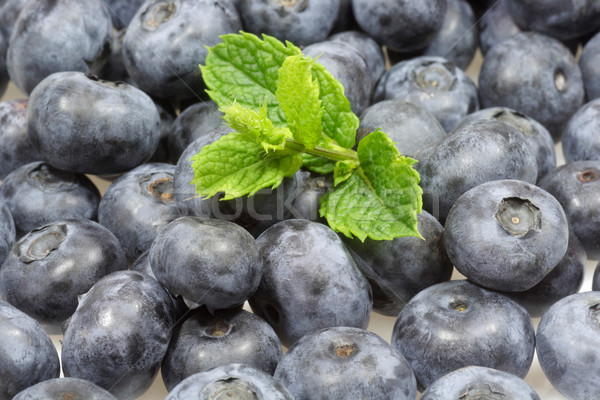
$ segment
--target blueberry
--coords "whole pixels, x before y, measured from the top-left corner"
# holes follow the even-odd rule
[[[353,12],[357,22],[363,30],[383,45],[395,51],[409,52],[422,49],[430,43],[442,27],[447,7],[447,0],[407,0],[400,2],[392,0],[352,0]]]
[[[592,100],[600,97],[600,79],[598,78],[600,75],[600,33],[597,33],[594,37],[587,42],[583,48],[579,60],[579,66],[581,70],[585,89],[586,96],[587,100]]]
[[[272,375],[282,355],[282,348],[276,334],[270,326],[259,317],[242,309],[226,310],[216,310],[213,315],[203,307],[194,310],[187,315],[185,319],[175,327],[169,346],[161,365],[161,372],[166,388],[170,391],[184,379],[196,373],[207,371],[213,368],[232,363],[244,364]]]
[[[494,106],[505,106],[529,116],[544,125],[552,135],[555,141],[558,140],[566,123],[573,113],[583,104],[584,92],[581,72],[572,54],[561,42],[541,34],[532,32],[524,32],[515,35],[499,43],[488,52],[482,64],[479,79],[479,92],[482,106],[486,108]]]
[[[565,212],[571,230],[581,242],[590,258],[597,259],[600,255],[600,161],[589,160],[591,161],[578,161],[562,165],[545,176],[537,185],[549,192],[558,200]]]
[[[276,331],[283,345],[288,347],[305,334],[322,328],[336,326],[351,326],[365,329],[368,324],[372,306],[372,297],[369,285],[340,239],[330,228],[319,223],[305,220],[292,219],[279,222],[268,229],[257,239],[263,268],[260,284],[253,296],[248,300],[253,312],[266,320]]]
[[[357,31],[345,31],[334,34],[327,39],[329,40],[345,43],[352,47],[362,55],[366,63],[374,86],[386,70],[385,61],[385,57],[381,46],[372,38],[363,32]],[[345,0],[346,2],[350,2],[352,0]]]
[[[120,240],[128,260],[132,263],[140,254],[149,249],[154,239],[161,229],[174,220],[187,214],[187,210],[179,206],[174,199],[173,177],[175,166],[163,163],[148,163],[135,168],[122,175],[109,186],[101,200],[98,209],[98,221],[112,232]]]
[[[265,33],[281,40],[288,40],[299,46],[305,46],[325,40],[332,29],[339,11],[341,0],[288,0],[284,1],[270,0],[240,0],[238,7],[245,30],[257,34]]]
[[[599,291],[600,289],[600,269],[599,264],[600,266],[600,260],[596,265],[596,266],[594,270],[592,282],[592,291]]]
[[[83,73],[98,74],[110,54],[111,33],[113,28],[109,13],[104,4],[97,0],[40,0],[30,2],[24,6],[15,23],[9,45],[7,60],[9,75],[18,88],[24,93],[30,94],[38,83],[51,74],[62,71],[79,71]],[[48,32],[59,32],[62,34],[48,34]]]
[[[598,346],[599,335],[597,327],[598,315],[600,308],[600,293],[592,291],[571,295],[555,303],[543,316],[538,326],[536,340],[536,349],[541,368],[548,379],[556,389],[569,399],[591,399],[600,397],[600,373],[596,361],[600,356]]]
[[[426,389],[436,380],[452,371],[470,365],[487,367],[497,369],[523,377],[527,374],[532,363],[535,346],[534,327],[526,310],[516,303],[502,295],[479,287],[467,281],[455,280],[434,285],[420,292],[407,304],[397,318],[392,333],[392,343],[405,357],[413,369],[420,389]]]
[[[452,62],[440,57],[428,56],[421,56],[396,64],[382,76],[375,90],[374,97],[374,102],[390,99],[402,99],[424,108],[437,118],[447,132],[451,131],[464,116],[478,110],[479,106],[477,88],[472,80],[459,68]]]
[[[458,271],[474,282],[487,288],[506,291],[521,291],[529,289],[538,283],[561,261],[567,250],[569,232],[567,219],[559,202],[549,193],[533,184],[516,180],[498,180],[481,184],[463,194],[454,204],[447,217],[444,230],[444,242],[448,256]]]
[[[431,145],[446,136],[445,130],[434,116],[423,108],[400,98],[384,100],[371,105],[360,115],[360,125],[357,131],[357,142],[370,133],[380,128],[391,138],[399,152],[403,155],[412,157],[419,151]]]
[[[198,64],[203,64],[208,51],[207,46],[213,46],[220,42],[220,35],[239,32],[242,28],[238,12],[229,0],[214,1],[206,0],[146,0],[133,17],[127,29],[123,43],[123,56],[126,70],[139,88],[156,97],[167,99],[180,99],[197,98],[205,90]]]
[[[475,366],[468,366],[454,371],[440,378],[430,385],[426,391],[421,395],[421,400],[436,400],[481,399],[499,400],[503,399],[520,400],[541,400],[539,396],[529,384],[519,377],[515,375],[502,371],[490,368]]]
[[[4,179],[10,172],[19,167],[28,163],[42,160],[42,156],[38,152],[28,137],[26,125],[26,115],[27,99],[16,99],[0,103],[0,179]]]
[[[180,295],[191,305],[205,305],[211,310],[229,308],[245,301],[257,288],[261,275],[261,264],[255,239],[241,227],[231,222],[197,217],[181,217],[171,222],[160,231],[151,245],[149,257],[152,269],[158,281],[174,295]]]
[[[71,219],[58,221],[35,229],[19,240],[12,249],[0,271],[0,296],[19,309],[50,328],[55,328],[72,315],[77,307],[77,297],[87,292],[100,278],[115,271],[127,269],[127,263],[121,245],[111,232],[98,223],[84,219]]]
[[[0,266],[8,255],[11,249],[15,242],[16,238],[16,231],[13,218],[8,207],[4,204],[0,202]]]
[[[160,124],[159,131],[160,129],[159,142],[156,149],[152,155],[146,162],[151,163],[156,162],[174,164],[176,160],[172,161],[169,153],[168,138],[170,130],[175,118],[175,111],[170,108],[168,102],[157,102],[156,105],[160,118]]]
[[[484,13],[478,23],[479,31],[479,42],[482,53],[486,55],[491,48],[496,44],[523,31],[514,21],[508,10],[506,0],[498,0],[492,4],[488,11]]]
[[[391,316],[397,316],[407,302],[416,294],[427,287],[440,282],[450,280],[453,268],[446,255],[443,240],[443,226],[430,214],[423,210],[418,216],[418,230],[423,238],[409,237],[397,238],[391,241],[378,241],[367,239],[363,242],[355,238],[346,242],[357,265],[370,282],[373,293],[373,310],[383,314]]]
[[[289,391],[297,400],[320,399],[336,400],[357,399],[380,399],[415,400],[417,395],[416,380],[409,364],[398,351],[376,334],[362,329],[349,327],[333,327],[319,330],[303,336],[291,347],[278,364],[274,375]]]
[[[320,207],[320,198],[333,188],[333,180],[331,175],[322,175],[302,170],[296,173],[297,183],[296,193],[293,196],[291,208],[292,218],[305,219],[318,222],[324,222],[324,220],[320,215],[319,211]]]
[[[171,391],[165,400],[217,400],[223,398],[261,400],[294,400],[292,396],[281,383],[268,374],[260,370],[241,364],[227,364],[207,371],[195,374],[185,379]]]
[[[32,162],[18,168],[7,175],[0,187],[0,199],[9,207],[19,237],[35,228],[58,219],[70,219],[77,218],[96,219],[100,197],[99,191],[89,178],[84,175],[59,170],[43,162]]]
[[[124,36],[126,32],[125,28],[120,30],[114,30],[111,39],[111,52],[106,62],[98,74],[99,77],[104,80],[114,82],[123,81],[131,84],[133,83],[126,70],[124,64],[122,50]]]
[[[150,386],[154,380],[168,346],[174,321],[172,304],[169,294],[156,280],[145,274],[134,271],[118,271],[106,276],[98,281],[86,294],[81,297],[76,311],[69,320],[64,333],[61,357],[64,376],[85,379],[107,390],[120,399],[133,399],[142,395]]]
[[[30,387],[18,393],[12,400],[37,400],[41,399],[52,400],[118,400],[107,391],[88,381],[76,378],[56,378],[44,381]]]
[[[414,157],[420,161],[415,166],[420,174],[421,180],[420,184],[424,191],[424,208],[435,216],[439,216],[440,221],[444,222],[452,205],[466,191],[485,182],[501,179],[517,179],[534,183],[537,177],[537,164],[529,144],[520,132],[508,125],[495,120],[482,120],[458,128],[441,140],[419,152]]]
[[[9,80],[10,80],[6,64],[6,55],[8,48],[8,39],[0,28],[0,98],[6,90]]]
[[[576,161],[596,160],[600,160],[600,139],[597,133],[600,126],[600,99],[595,99],[585,104],[575,112],[566,125],[562,137],[562,147],[565,159],[568,163]]]
[[[127,27],[134,15],[141,6],[145,0],[102,0],[106,6],[110,13],[113,24],[116,29],[119,30]]]
[[[7,41],[8,41],[11,35],[15,22],[17,19],[20,12],[27,2],[29,0],[8,0],[0,3],[0,36],[4,35]]]
[[[59,377],[60,371],[60,361],[56,350],[50,338],[39,324],[33,319],[4,301],[0,299],[0,347],[2,351],[0,355],[0,399],[9,400],[22,390],[37,383],[50,379]]]

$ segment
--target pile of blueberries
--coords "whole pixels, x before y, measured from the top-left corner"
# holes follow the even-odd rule
[[[142,399],[160,371],[170,399],[428,399],[540,399],[525,380],[535,353],[549,382],[568,399],[600,399],[600,269],[593,278],[593,291],[580,294],[586,262],[600,258],[600,32],[600,2],[596,0],[0,0],[0,97],[11,80],[27,99],[0,102],[0,399]],[[225,201],[196,198],[189,158],[228,132],[218,108],[205,93],[200,68],[210,47],[220,42],[219,36],[243,30],[291,41],[320,62],[342,83],[353,110],[361,118],[356,140],[381,127],[403,155],[417,158],[425,207],[417,222],[422,236],[383,241],[349,239],[334,233],[318,215],[319,198],[333,186],[332,178],[302,170],[274,190],[264,190],[251,197]],[[397,318],[390,342],[367,330],[372,311]],[[464,73],[479,49],[485,55],[477,84]],[[48,334],[63,333],[60,358]],[[102,196],[89,175],[111,182]],[[557,167],[555,145],[561,142],[566,164]],[[467,279],[450,280],[455,269]],[[536,332],[531,318],[541,318]]]

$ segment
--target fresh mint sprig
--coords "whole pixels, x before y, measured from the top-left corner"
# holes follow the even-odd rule
[[[289,42],[284,43],[264,34],[263,39],[248,33],[223,35],[221,43],[209,49],[205,65],[200,67],[210,96],[221,108],[226,122],[233,132],[206,146],[191,159],[195,175],[193,181],[198,195],[209,197],[222,192],[224,200],[254,194],[263,188],[279,186],[284,178],[293,176],[302,166],[318,173],[334,173],[334,189],[321,198],[320,215],[326,218],[331,228],[351,237],[387,240],[403,236],[420,236],[417,227],[417,216],[422,206],[422,191],[419,185],[419,175],[411,166],[417,161],[400,155],[387,135],[379,130],[366,136],[353,151],[359,119],[352,111],[341,84],[318,62],[302,55],[301,50]]]

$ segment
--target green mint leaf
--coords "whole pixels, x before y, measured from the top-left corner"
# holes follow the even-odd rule
[[[300,55],[287,57],[278,72],[278,76],[276,95],[277,99],[295,139],[311,149],[322,139],[322,118],[323,110],[319,96],[319,87],[317,81],[312,78],[312,66],[315,60],[310,60]]]
[[[352,175],[354,170],[358,167],[358,163],[354,161],[350,160],[345,160],[343,161],[339,161],[335,164],[334,175],[334,186],[337,186],[347,180]]]
[[[334,190],[322,197],[320,215],[327,218],[329,226],[349,237],[356,236],[362,241],[367,237],[377,240],[390,240],[396,237],[407,236],[420,236],[417,227],[417,215],[422,209],[422,190],[419,186],[419,174],[411,167],[416,161],[410,158],[401,156],[387,135],[379,130],[368,135],[360,141],[357,150],[360,166],[352,172],[351,176]]]
[[[328,174],[333,172],[335,168],[335,162],[319,157],[304,153],[302,155],[303,163],[303,167],[308,169],[313,172],[324,175]]]
[[[192,182],[196,187],[196,192],[202,196],[210,197],[223,191],[224,195],[223,201],[247,195],[251,196],[260,190],[267,187],[275,188],[281,184],[283,178],[292,176],[302,165],[301,155],[284,151],[274,151],[266,154],[261,143],[242,133],[234,132],[220,138],[217,142],[203,147],[201,151],[191,158],[194,175]]]

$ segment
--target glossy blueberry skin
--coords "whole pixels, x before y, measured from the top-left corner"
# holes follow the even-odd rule
[[[431,145],[446,136],[446,132],[439,122],[433,115],[423,108],[399,98],[376,102],[368,107],[360,116],[360,125],[357,131],[357,142],[370,133],[376,131],[378,127],[389,136],[398,150],[402,155],[412,157],[419,151]]]
[[[56,378],[44,381],[30,387],[18,393],[12,400],[37,400],[41,399],[54,400],[60,400],[64,399],[73,400],[118,400],[107,391],[88,381],[76,378]]]
[[[78,71],[89,74],[98,74],[110,54],[110,46],[113,27],[109,13],[104,4],[96,0],[39,0],[25,5],[15,23],[9,45],[7,56],[8,71],[13,82],[23,93],[30,94],[38,83],[51,74],[62,71]],[[61,32],[52,35],[47,32]]]
[[[178,323],[174,330],[168,349],[161,365],[161,374],[167,390],[171,390],[184,379],[196,373],[207,371],[213,368],[232,363],[244,364],[272,375],[282,355],[282,348],[275,332],[263,319],[251,313],[241,309],[225,310],[216,310],[213,315],[203,307],[190,312],[183,322]]]
[[[345,241],[357,265],[369,281],[373,292],[373,310],[388,316],[396,316],[414,295],[427,287],[450,279],[454,268],[447,257],[443,242],[443,226],[430,214],[423,210],[418,216],[418,230],[423,238],[411,237],[396,238],[391,241],[376,241],[367,238],[363,243],[357,238]]]
[[[154,153],[160,138],[160,116],[152,99],[137,88],[122,82],[114,83],[97,79],[79,72],[61,72],[50,76],[37,86],[30,96],[27,109],[27,125],[29,137],[48,163],[58,168],[75,172],[95,174],[113,174],[126,171],[140,164]]]
[[[565,164],[547,174],[538,184],[542,188],[550,193],[558,200],[566,214],[571,230],[581,242],[587,253],[589,258],[596,259],[600,256],[600,174],[600,161],[589,160],[591,161],[577,161]]]
[[[456,268],[460,272],[473,282],[490,289],[519,292],[529,289],[540,282],[562,259],[567,251],[569,230],[566,216],[559,202],[549,193],[533,184],[516,180],[499,180],[484,183],[466,192],[454,204],[447,217],[444,232],[444,242],[448,256]]]
[[[588,259],[585,250],[575,235],[570,233],[567,251],[562,259],[542,281],[526,291],[520,292],[501,292],[505,295],[522,305],[528,311],[532,318],[540,318],[555,303],[561,299],[577,292],[581,289],[583,282],[585,267]]]
[[[440,57],[428,56],[420,56],[396,64],[384,74],[376,87],[373,98],[374,102],[399,98],[424,108],[437,118],[446,131],[450,132],[463,117],[479,109],[478,92],[474,82],[459,68],[452,62]]]
[[[322,329],[308,334],[299,339],[288,351],[280,361],[274,375],[290,392],[296,400],[311,400],[380,399],[415,400],[417,395],[416,380],[409,364],[395,348],[374,333],[362,329],[350,327],[333,327]]]
[[[347,249],[337,235],[328,227],[319,223],[305,220],[292,219],[280,222],[265,231],[257,240],[263,267],[263,272],[259,287],[249,301],[252,311],[267,321],[277,333],[283,345],[288,347],[305,334],[323,328],[335,326],[349,326],[365,328],[368,324],[372,307],[372,295],[368,282],[359,270]]]
[[[123,43],[123,57],[126,69],[137,86],[153,96],[166,99],[180,99],[199,98],[204,90],[201,72],[197,65],[203,64],[208,51],[207,46],[213,46],[221,42],[220,35],[239,32],[242,28],[238,12],[229,0],[218,1],[204,0],[146,0],[133,17],[127,29]]]
[[[175,169],[174,165],[162,163],[149,163],[141,165],[122,175],[109,186],[99,203],[98,212],[98,221],[107,228],[118,238],[122,245],[129,262],[133,262],[137,257],[150,248],[152,242],[161,229],[174,220],[182,216],[187,215],[187,211],[176,203],[174,196],[173,178]]]
[[[0,300],[0,346],[3,350],[0,356],[0,400],[11,400],[18,392],[37,383],[50,379],[59,377],[60,371],[60,361],[56,350],[49,336],[36,321],[3,300]]]
[[[0,266],[4,260],[5,260],[9,253],[16,240],[16,231],[13,218],[8,207],[4,204],[0,202]]]
[[[119,399],[133,399],[142,395],[150,386],[154,380],[168,346],[174,321],[172,301],[168,293],[156,280],[145,274],[134,271],[119,271],[103,277],[80,299],[78,307],[66,326],[63,339],[61,357],[64,376],[85,379],[107,390]]]
[[[312,44],[303,49],[303,54],[313,58],[318,58],[316,62],[321,64],[341,83],[344,88],[344,92],[350,103],[352,111],[357,115],[370,105],[374,83],[371,78],[371,74],[365,58],[353,47],[343,42],[333,41],[324,41]]]
[[[458,127],[466,125],[477,120],[494,119],[512,126],[521,132],[530,145],[536,159],[538,168],[538,181],[549,172],[556,168],[557,163],[553,139],[547,129],[537,121],[527,116],[507,107],[490,107],[468,115],[459,122]]]
[[[552,135],[555,141],[559,139],[565,125],[573,113],[583,104],[584,94],[583,82],[580,70],[571,52],[559,41],[538,33],[524,32],[515,35],[499,43],[489,51],[483,61],[479,77],[479,92],[482,107],[505,106],[529,116],[544,125]]]
[[[0,187],[0,199],[9,207],[19,237],[33,229],[58,219],[74,219],[79,218],[96,219],[100,197],[99,191],[89,178],[84,175],[59,170],[43,162],[32,162],[18,168],[7,175]]]
[[[134,15],[141,6],[145,0],[102,0],[106,6],[109,11],[114,27],[118,30],[126,28],[129,24]]]
[[[597,133],[600,128],[600,99],[596,99],[587,103],[577,110],[577,111],[569,120],[564,130],[562,137],[562,146],[565,160],[569,163],[576,161],[595,160],[600,160],[600,139]]]
[[[538,326],[536,340],[537,356],[544,374],[556,389],[569,399],[591,399],[600,397],[600,371],[595,361],[600,357],[599,350],[596,344],[600,335],[597,324],[600,305],[600,292],[593,291],[574,294],[563,299],[553,305],[543,316]]]
[[[499,0],[493,4],[485,14],[484,13],[478,23],[479,31],[479,43],[483,56],[496,44],[522,31],[514,21],[508,10],[506,0]]]
[[[215,400],[224,395],[234,398],[264,400],[295,400],[281,383],[270,375],[262,371],[243,364],[226,364],[201,373],[197,373],[185,379],[169,393],[165,400]]]
[[[533,324],[526,310],[516,303],[502,295],[479,287],[467,281],[454,280],[432,286],[420,292],[409,302],[398,316],[392,332],[392,343],[404,356],[410,364],[415,374],[420,390],[428,388],[434,381],[456,369],[472,365],[493,368],[514,374],[522,378],[526,375],[532,362],[535,346],[535,336]]]
[[[464,70],[468,67],[474,56],[478,46],[478,38],[479,34],[474,13],[469,3],[465,0],[447,0],[447,9],[441,29],[425,49],[423,53],[424,55],[445,57],[448,60],[453,62],[460,68]]]
[[[410,0],[401,2],[390,0],[352,0],[353,12],[356,20],[361,28],[380,43],[395,51],[408,52],[422,49],[430,43],[442,27],[448,3],[444,0]]]
[[[27,99],[16,99],[0,103],[0,179],[4,179],[10,172],[19,167],[28,163],[42,160],[42,156],[38,152],[37,148],[33,145],[27,134],[26,121],[26,117]]]
[[[586,94],[586,99],[589,101],[600,97],[600,33],[598,33],[588,41],[584,46],[578,63],[581,70]]]
[[[283,41],[288,40],[298,46],[305,46],[325,40],[331,31],[338,15],[341,0],[294,0],[290,1],[264,0],[243,0],[238,2],[238,8],[245,30],[259,35],[263,33],[273,36]]]
[[[426,391],[422,393],[421,400],[451,400],[468,399],[472,398],[476,399],[501,400],[505,399],[518,400],[541,400],[539,396],[531,386],[518,376],[502,371],[486,367],[472,366],[468,366],[451,372],[435,381]]]
[[[35,229],[20,239],[12,249],[0,270],[0,296],[5,300],[45,325],[56,328],[76,311],[79,296],[85,293],[102,277],[116,271],[128,269],[125,255],[117,238],[107,229],[96,222],[84,218],[58,221]]]
[[[385,57],[381,46],[372,38],[363,32],[353,30],[336,33],[329,37],[328,40],[342,42],[352,47],[362,55],[367,64],[374,86],[386,70],[385,61]],[[351,0],[345,0],[349,2]]]
[[[415,158],[419,161],[415,166],[420,175],[421,180],[420,184],[424,191],[424,208],[443,222],[455,201],[468,190],[485,182],[501,179],[517,179],[532,183],[537,179],[537,163],[529,145],[521,133],[509,125],[493,120],[484,120],[474,122],[456,129],[442,140],[416,154]]]
[[[151,246],[149,255],[151,267],[158,281],[174,295],[181,295],[189,305],[205,305],[211,310],[228,308],[244,302],[254,293],[260,281],[261,269],[257,243],[253,237],[241,227],[231,222],[199,217],[181,217],[171,222],[159,232]]]

